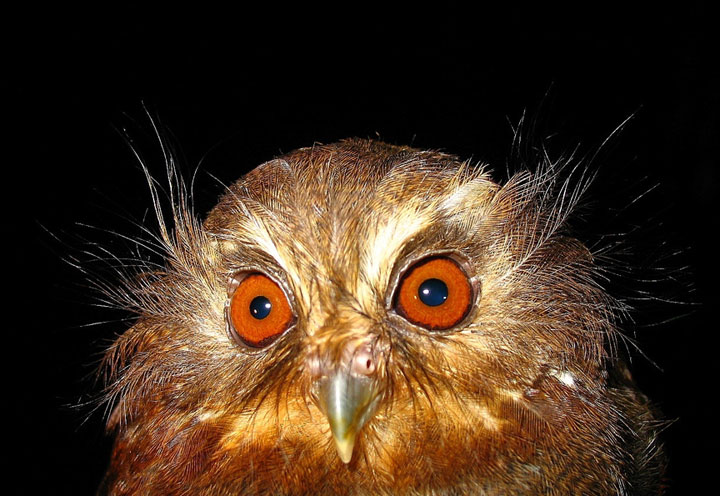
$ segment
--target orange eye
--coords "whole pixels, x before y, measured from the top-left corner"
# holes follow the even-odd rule
[[[256,273],[245,276],[232,294],[228,309],[228,317],[230,328],[234,335],[250,347],[262,347],[270,343],[287,329],[289,328],[293,320],[293,314],[284,292],[273,280],[262,274]]]
[[[454,260],[447,258],[439,257],[424,260],[409,269],[402,278],[396,300],[396,308],[398,313],[414,324],[433,330],[447,329],[459,323],[467,314],[470,308],[472,296],[472,288],[467,276]]]

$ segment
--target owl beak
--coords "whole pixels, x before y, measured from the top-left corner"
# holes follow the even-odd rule
[[[319,405],[327,417],[340,459],[346,464],[351,461],[356,438],[358,434],[367,421],[372,417],[378,402],[378,388],[375,382],[370,377],[354,375],[351,371],[338,371],[333,375],[320,380],[318,395]]]

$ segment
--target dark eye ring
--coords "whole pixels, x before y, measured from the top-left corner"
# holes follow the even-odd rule
[[[470,280],[462,268],[452,259],[448,257],[432,257],[418,262],[406,270],[399,282],[394,301],[394,305],[397,313],[412,323],[430,330],[441,330],[448,329],[460,323],[469,313],[473,299],[473,288]]]
[[[249,347],[262,348],[270,344],[291,327],[294,321],[294,314],[284,290],[272,279],[263,273],[251,273],[242,276],[232,289],[226,310],[226,315],[229,332],[234,339]]]

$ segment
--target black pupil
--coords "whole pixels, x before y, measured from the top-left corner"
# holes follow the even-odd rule
[[[268,298],[264,296],[257,296],[251,301],[250,306],[250,311],[253,317],[259,320],[264,318],[268,316],[272,308],[272,304]]]
[[[423,303],[429,306],[438,306],[444,303],[448,296],[448,289],[446,284],[441,280],[433,278],[424,281],[418,288],[418,296]]]

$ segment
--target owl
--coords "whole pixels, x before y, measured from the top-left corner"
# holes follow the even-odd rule
[[[165,266],[129,278],[114,296],[139,314],[135,324],[117,339],[106,354],[108,429],[116,438],[100,494],[227,495],[354,495],[661,494],[663,455],[658,439],[658,417],[617,353],[622,305],[606,292],[594,254],[568,232],[567,221],[587,182],[572,187],[552,164],[541,164],[535,172],[521,171],[502,184],[493,181],[487,169],[447,154],[358,139],[300,149],[263,164],[230,186],[202,223],[191,214],[183,188],[171,189],[173,219],[165,221],[155,193],[157,215],[162,219],[158,243],[166,256]]]

